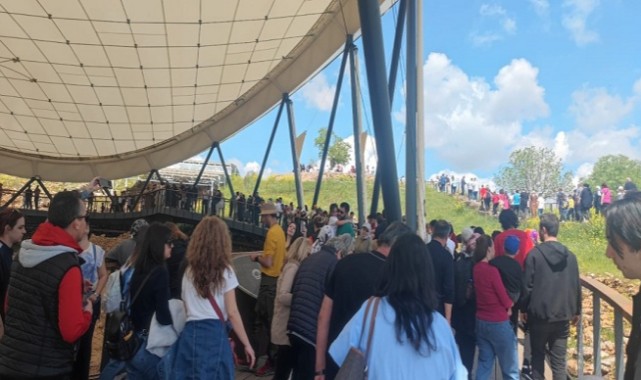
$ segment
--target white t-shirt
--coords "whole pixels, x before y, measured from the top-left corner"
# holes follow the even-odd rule
[[[103,265],[105,253],[104,249],[101,247],[90,242],[88,249],[78,255],[85,261],[81,266],[81,270],[83,275],[83,279],[90,281],[93,285],[94,291],[96,285],[98,281],[98,269]]]
[[[191,270],[188,269],[182,279],[182,299],[185,305],[187,317],[187,322],[192,321],[208,319],[219,319],[208,298],[202,298],[195,289],[193,283]],[[226,268],[224,275],[224,284],[217,294],[213,295],[224,316],[228,318],[224,300],[224,294],[229,291],[235,289],[239,284],[235,272],[230,268]]]
[[[454,255],[456,247],[456,243],[452,240],[448,238],[447,242],[446,243],[446,248],[451,254],[454,258]]]

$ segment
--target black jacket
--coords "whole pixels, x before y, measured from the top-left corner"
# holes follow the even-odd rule
[[[42,253],[33,248],[28,254],[24,252],[25,241],[23,243],[22,258],[13,262],[12,275],[8,291],[9,305],[5,322],[5,334],[0,342],[0,378],[11,377],[22,378],[55,377],[71,373],[74,360],[75,345],[64,341],[58,326],[58,291],[61,280],[72,267],[79,267],[77,252],[59,252],[53,253],[51,248]],[[36,260],[27,261],[22,259],[28,255]]]
[[[641,379],[641,291],[633,297],[633,313],[632,328],[626,349],[627,359],[625,367],[624,380],[637,380]]]
[[[521,310],[527,312],[529,318],[551,322],[562,321],[567,321],[580,313],[581,307],[581,289],[578,266],[575,255],[559,242],[549,241],[538,245],[529,252],[525,262],[524,293]]]
[[[289,322],[287,326],[288,332],[295,335],[304,340],[311,345],[315,346],[318,316],[324,296],[325,284],[326,280],[333,270],[338,260],[335,251],[332,247],[324,245],[319,252],[313,254],[302,261],[294,280],[292,287],[292,297]]]

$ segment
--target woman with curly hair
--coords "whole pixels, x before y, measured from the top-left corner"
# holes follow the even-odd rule
[[[185,303],[187,322],[179,338],[173,371],[170,376],[175,379],[234,379],[235,373],[231,347],[228,341],[227,321],[221,321],[215,308],[219,308],[224,317],[229,320],[234,331],[244,346],[245,352],[251,368],[254,364],[255,356],[246,333],[236,304],[235,289],[238,285],[238,280],[232,268],[231,257],[231,237],[226,223],[217,217],[212,216],[202,219],[193,232],[187,251],[187,268],[182,280],[182,299]]]

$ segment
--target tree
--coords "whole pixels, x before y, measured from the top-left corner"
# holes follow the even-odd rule
[[[641,161],[632,159],[623,155],[607,155],[598,159],[594,166],[592,173],[587,180],[591,184],[600,186],[601,184],[606,183],[608,187],[616,189],[616,187],[621,186],[625,183],[627,177],[629,177],[637,184],[641,183]]]
[[[494,179],[495,183],[500,187],[510,191],[523,191],[542,193],[547,196],[554,194],[561,188],[568,190],[571,188],[572,173],[568,172],[562,173],[563,165],[561,159],[557,157],[550,148],[529,147],[517,150],[511,153],[509,165],[501,169]]]
[[[330,169],[332,169],[339,164],[344,165],[349,162],[351,150],[351,146],[336,134],[333,132],[331,138],[335,141],[329,146],[327,157],[330,163]],[[323,151],[328,128],[321,128],[318,135],[314,141],[314,145],[319,149],[319,158],[322,158]]]

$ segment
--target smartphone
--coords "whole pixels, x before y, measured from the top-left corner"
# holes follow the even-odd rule
[[[103,188],[112,189],[112,183],[111,181],[104,178],[100,178],[99,181],[100,187]]]

